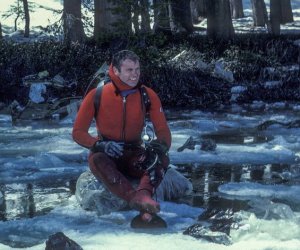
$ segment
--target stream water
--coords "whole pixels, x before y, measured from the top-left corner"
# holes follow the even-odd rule
[[[178,233],[192,223],[192,217],[195,223],[199,215],[206,209],[232,209],[236,212],[248,212],[257,218],[254,222],[249,219],[243,223],[250,225],[254,223],[253,228],[257,227],[257,232],[253,229],[249,229],[242,233],[238,230],[232,233],[233,245],[227,249],[238,249],[244,241],[256,240],[255,234],[265,234],[265,239],[260,235],[264,248],[250,248],[254,249],[300,249],[300,236],[295,233],[300,231],[300,185],[300,128],[294,122],[299,118],[299,111],[292,109],[272,110],[263,113],[243,110],[238,112],[228,111],[224,112],[178,111],[166,111],[172,133],[173,141],[170,153],[171,163],[193,183],[193,194],[171,203],[166,203],[166,209],[170,205],[182,222],[173,222]],[[67,119],[59,123],[30,123],[12,125],[8,117],[1,116],[0,125],[0,249],[29,247],[33,249],[40,249],[41,245],[55,229],[53,225],[57,219],[53,214],[56,209],[70,206],[79,211],[75,204],[74,197],[76,181],[80,174],[87,170],[87,151],[74,143],[71,138],[72,119]],[[280,222],[283,228],[292,225],[295,232],[280,238],[270,229]],[[201,139],[212,139],[216,144],[216,149],[211,151],[201,150]],[[195,150],[185,149],[181,152],[176,151],[191,135],[195,142]],[[188,219],[184,219],[186,215],[176,209],[177,204],[185,204],[195,214]],[[49,228],[40,230],[35,225],[35,220],[49,223]],[[182,240],[186,249],[194,249],[195,242],[189,244]],[[74,222],[80,232],[87,223]],[[94,249],[95,245],[85,243],[83,249]],[[261,223],[270,224],[267,229],[258,229]],[[104,249],[119,249],[103,243]],[[216,244],[210,249],[224,249]],[[25,230],[28,226],[34,231],[30,233]],[[167,242],[167,236],[160,236],[162,240]],[[282,241],[286,242],[285,248],[281,248]],[[200,240],[199,247],[206,245]],[[284,209],[288,205],[289,215]],[[274,204],[279,205],[272,210]],[[93,128],[90,133],[96,133]],[[72,231],[75,238],[78,235]],[[65,224],[71,223],[66,220]],[[173,223],[170,219],[169,224]]]

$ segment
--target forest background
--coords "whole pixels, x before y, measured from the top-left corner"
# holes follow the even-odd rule
[[[16,100],[22,105],[26,105],[30,88],[26,81],[29,75],[46,80],[60,77],[62,85],[60,89],[49,87],[44,102],[52,102],[54,98],[67,98],[82,97],[100,66],[110,61],[112,54],[121,49],[132,49],[141,57],[142,73],[141,81],[157,91],[166,107],[204,108],[215,108],[236,102],[249,103],[259,101],[271,102],[282,101],[300,101],[299,62],[299,45],[300,33],[294,32],[300,28],[296,20],[300,14],[292,8],[297,7],[297,1],[285,0],[253,0],[249,1],[235,0],[191,0],[187,1],[173,0],[74,0],[54,1],[61,9],[46,7],[33,1],[23,0],[13,0],[0,17],[0,92],[2,107],[9,105]],[[52,11],[54,19],[46,25],[31,26],[30,16],[43,8]],[[251,17],[244,11],[245,4],[252,7]],[[243,90],[236,99],[232,99],[233,92]],[[3,25],[7,19],[13,20],[13,26]],[[282,27],[287,24],[292,28],[288,33]],[[236,26],[237,21],[245,26]]]

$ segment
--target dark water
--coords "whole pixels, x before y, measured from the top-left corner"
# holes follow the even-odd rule
[[[232,166],[219,164],[214,165],[201,166],[194,164],[188,165],[178,165],[178,170],[184,175],[191,180],[193,187],[193,191],[191,195],[183,198],[177,202],[183,202],[192,206],[210,209],[214,208],[221,209],[225,209],[230,208],[234,211],[245,210],[248,208],[247,201],[229,199],[219,196],[218,191],[218,187],[223,184],[230,182],[256,182],[264,184],[276,184],[295,185],[300,184],[300,180],[286,181],[279,177],[279,174],[284,171],[288,171],[291,166],[284,164],[261,166],[247,165]],[[2,184],[0,187],[4,200],[0,205],[0,220],[4,221],[25,218],[30,218],[48,213],[50,211],[57,206],[65,203],[71,195],[75,194],[76,183],[77,175],[69,179],[63,179],[51,180],[40,182]],[[300,211],[300,208],[294,207],[293,211]]]

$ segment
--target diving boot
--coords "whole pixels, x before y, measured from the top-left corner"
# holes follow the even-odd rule
[[[136,216],[132,219],[131,224],[130,224],[132,228],[141,228],[145,229],[158,228],[167,228],[167,224],[165,220],[156,214],[152,214],[145,212],[140,212],[140,214]]]
[[[153,216],[153,215],[147,212],[140,212],[140,216],[142,220],[142,221],[150,223],[149,222],[152,220]]]
[[[157,213],[160,211],[160,207],[159,203],[153,200],[151,196],[152,192],[148,190],[144,189],[141,189],[137,191],[136,192],[132,199],[130,200],[129,205],[132,208],[139,211],[144,211],[150,213]]]

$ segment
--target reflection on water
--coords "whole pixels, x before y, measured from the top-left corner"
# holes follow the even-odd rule
[[[35,216],[43,215],[50,211],[57,206],[62,204],[67,201],[70,196],[75,193],[76,179],[72,179],[67,181],[59,182],[52,181],[43,183],[28,183],[10,184],[0,185],[0,191],[3,195],[2,200],[0,203],[0,220],[4,221],[25,218],[31,218]]]
[[[179,171],[192,181],[193,185],[193,194],[189,197],[184,198],[179,202],[186,202],[193,206],[210,209],[214,208],[221,209],[231,208],[233,211],[248,210],[247,200],[243,201],[231,199],[227,199],[218,195],[218,187],[223,184],[230,182],[256,182],[264,184],[277,184],[294,185],[300,183],[299,179],[295,179],[289,180],[282,178],[281,173],[293,172],[293,166],[282,164],[277,164],[262,166],[245,165],[237,166],[233,166],[217,164],[208,166],[182,165],[178,166]],[[9,184],[1,185],[0,190],[3,194],[2,203],[0,198],[0,220],[4,221],[23,218],[29,218],[47,213],[57,206],[62,204],[67,201],[69,197],[75,193],[76,180],[73,176],[73,179],[56,181],[50,181],[42,183],[31,183]],[[300,208],[295,208],[296,210],[300,210]]]
[[[280,177],[280,174],[290,169],[291,166],[282,164],[262,166],[245,165],[241,166],[231,166],[218,164],[211,166],[179,165],[177,169],[193,182],[193,195],[180,201],[186,202],[193,206],[210,209],[214,208],[221,209],[225,209],[230,208],[234,211],[245,210],[248,208],[247,201],[233,200],[218,196],[218,186],[230,182],[258,182],[264,184],[283,184],[290,185],[290,182]],[[0,219],[3,221],[24,218],[29,218],[47,213],[57,206],[62,204],[67,201],[69,197],[75,193],[76,178],[62,181],[50,181],[42,183],[26,183],[1,185],[0,190],[3,195],[2,201],[0,204]],[[292,184],[296,184],[294,179]]]
[[[249,208],[247,200],[227,199],[219,195],[218,191],[218,187],[223,184],[231,182],[252,182],[271,185],[273,184],[294,185],[298,185],[300,182],[300,178],[292,178],[290,179],[284,178],[288,173],[292,173],[295,166],[291,166],[286,164],[274,164],[262,165],[260,166],[247,164],[239,166],[233,166],[219,164],[208,166],[182,165],[178,166],[180,171],[193,182],[193,195],[184,200],[191,205],[208,209],[218,208],[219,209],[226,209],[230,208],[234,211],[245,210]],[[300,207],[296,207],[292,204],[288,204],[293,208],[294,211],[300,211]]]

